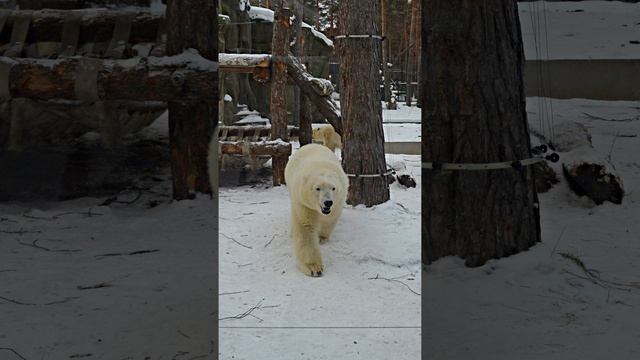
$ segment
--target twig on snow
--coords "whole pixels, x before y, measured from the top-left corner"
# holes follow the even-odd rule
[[[229,236],[225,234],[220,232],[220,236],[221,235],[228,239],[233,241],[239,245],[249,249],[253,249],[251,248],[253,247],[245,245],[241,243],[232,237]]]
[[[223,293],[219,293],[219,296],[228,295],[244,293],[251,291],[249,290],[245,290],[245,291],[229,292]]]
[[[51,249],[37,244],[37,242],[41,239],[35,239],[30,243],[26,243],[18,241],[19,244],[25,246],[31,247],[42,250],[50,252],[51,252],[72,253],[82,251],[79,249]]]
[[[136,255],[151,253],[157,252],[161,250],[159,249],[150,249],[146,250],[139,250],[131,252],[125,253],[110,253],[95,255],[96,258],[103,257],[123,256]]]
[[[0,350],[9,351],[11,352],[18,357],[23,360],[27,360],[27,359],[15,350],[11,348],[4,347],[0,347]]]
[[[633,121],[640,120],[640,116],[633,117],[629,118],[615,119],[609,119],[589,114],[590,113],[583,112],[583,114],[592,119],[596,120],[614,122],[629,122]]]
[[[278,234],[274,234],[270,241],[264,245],[265,249],[268,245],[270,245],[273,240],[274,240],[277,235]]]
[[[403,285],[408,288],[411,292],[419,296],[421,295],[421,294],[415,291],[405,283],[401,281],[396,279],[392,279],[381,277],[377,273],[376,277],[370,278],[367,279],[372,280],[376,280],[381,279],[379,280],[384,280],[392,282],[397,282]]]
[[[39,220],[47,220],[49,221],[56,220],[60,217],[68,215],[83,215],[86,217],[91,217],[102,216],[105,214],[99,213],[94,213],[90,207],[86,212],[66,212],[57,214],[50,217],[43,217],[31,215],[26,212],[23,213],[22,216],[27,218]]]
[[[18,229],[20,230],[0,230],[0,233],[10,234],[14,234],[21,235],[29,233],[41,233],[41,231],[37,230],[25,230],[22,228]]]
[[[86,290],[102,288],[110,287],[114,286],[108,282],[102,282],[97,284],[84,286],[82,285],[78,285],[77,288],[79,290]]]
[[[575,255],[567,253],[559,253],[559,255],[565,258],[570,260],[580,268],[586,276],[580,276],[580,275],[564,270],[568,273],[575,276],[589,281],[604,288],[612,288],[620,290],[630,291],[630,288],[640,289],[640,282],[630,282],[626,283],[607,280],[602,278],[598,270],[592,269],[587,268],[583,261]]]
[[[54,301],[52,302],[39,304],[33,303],[29,303],[23,302],[9,298],[1,296],[0,295],[0,300],[3,300],[17,305],[36,306],[45,306],[58,304],[65,303],[71,300],[78,299],[78,297],[67,297],[63,299]]]
[[[262,301],[259,301],[256,306],[254,306],[249,309],[243,313],[233,316],[225,317],[217,319],[219,320],[219,321],[231,319],[242,319],[246,317],[247,316],[252,316],[256,318],[262,322],[262,319],[259,318],[254,315],[250,314],[255,310],[261,308]]]

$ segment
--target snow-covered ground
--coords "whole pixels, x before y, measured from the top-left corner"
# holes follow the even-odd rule
[[[420,162],[419,156],[389,155],[389,162],[403,161],[418,183],[418,188],[406,189],[395,183],[391,185],[391,201],[373,208],[347,206],[330,242],[322,246],[325,270],[321,278],[308,278],[296,268],[289,237],[289,199],[285,188],[244,187],[220,189],[220,302],[221,352],[221,359],[277,359],[418,359],[420,355]],[[248,316],[241,316],[257,306]],[[376,277],[399,281],[381,280]]]
[[[289,198],[285,187],[276,188],[259,185],[220,189],[220,317],[220,359],[420,359],[421,324],[420,267],[420,190],[420,157],[413,155],[387,155],[387,163],[393,165],[401,161],[417,182],[417,187],[408,189],[395,183],[390,186],[391,201],[372,208],[347,206],[330,242],[322,246],[325,271],[321,278],[308,278],[297,269],[290,244],[289,229]],[[385,124],[386,141],[420,141],[420,124]],[[420,111],[406,111],[414,122],[420,118]],[[294,150],[300,146],[294,142]]]
[[[534,2],[518,2],[526,59],[640,59],[640,3],[626,3],[618,1],[601,1],[557,2],[536,1]]]
[[[609,153],[614,166],[624,181],[626,195],[621,206],[608,203],[595,207],[591,201],[573,195],[559,172],[560,164],[554,166],[561,182],[549,192],[541,195],[542,242],[527,251],[508,258],[490,261],[482,267],[469,269],[458,258],[444,258],[427,267],[424,273],[424,316],[429,326],[424,329],[426,352],[431,360],[475,358],[480,354],[490,355],[492,359],[633,359],[640,358],[640,250],[639,238],[640,196],[637,190],[640,186],[640,102],[612,102],[580,100],[553,101],[555,125],[570,121],[580,122],[590,130],[594,147],[605,158]],[[580,266],[560,253],[576,256],[601,279],[597,284],[589,281]],[[536,98],[529,98],[527,105],[530,122],[535,128],[538,123],[539,110]]]

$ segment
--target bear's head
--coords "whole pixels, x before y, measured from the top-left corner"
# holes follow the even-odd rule
[[[312,195],[307,198],[311,200],[311,203],[307,205],[326,216],[330,214],[333,209],[337,206],[342,206],[340,192],[340,183],[337,177],[332,174],[316,174],[318,175],[309,177],[306,185],[307,189],[304,189]]]

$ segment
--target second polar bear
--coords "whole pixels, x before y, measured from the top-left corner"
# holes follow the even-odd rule
[[[346,199],[348,188],[348,178],[343,170],[340,162],[334,153],[326,147],[316,144],[309,144],[302,147],[291,156],[285,169],[285,180],[291,203],[291,233],[294,250],[298,266],[303,273],[310,276],[321,276],[324,269],[319,244],[329,239],[342,212]]]
[[[342,149],[341,137],[334,129],[332,125],[323,125],[312,130],[312,136],[313,140],[322,141],[323,144],[331,150],[335,152],[335,149]]]

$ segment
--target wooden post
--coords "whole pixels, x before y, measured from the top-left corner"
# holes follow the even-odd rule
[[[287,81],[287,66],[284,58],[288,55],[289,31],[289,23],[290,13],[289,9],[284,7],[284,1],[281,0],[276,8],[273,31],[272,50],[273,67],[270,100],[270,108],[272,128],[271,136],[273,140],[280,139],[288,142],[287,129],[286,91]],[[285,183],[284,172],[288,158],[287,156],[275,156],[272,161],[273,181],[274,186],[278,186]]]
[[[212,122],[217,119],[217,88],[214,87],[209,98],[195,102],[172,102],[168,103],[169,115],[171,162],[173,181],[173,197],[177,200],[193,198],[196,192],[207,193],[211,192],[207,166],[207,157],[210,137],[215,126]],[[190,48],[196,49],[204,57],[210,60],[217,61],[218,56],[217,41],[217,15],[216,2],[212,0],[168,0],[166,14],[168,32],[167,37],[167,55],[177,55]]]

